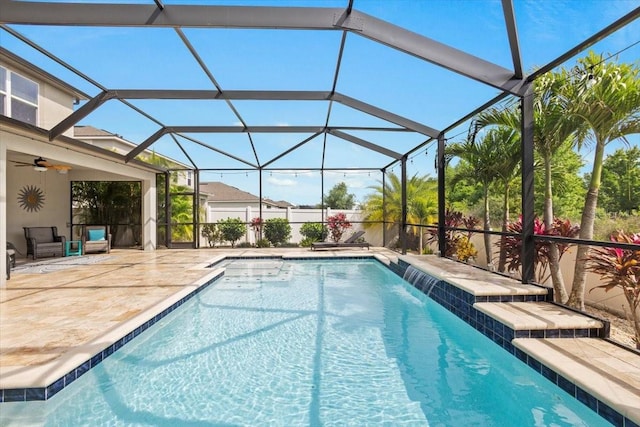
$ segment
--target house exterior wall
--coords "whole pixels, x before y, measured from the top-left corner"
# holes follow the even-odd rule
[[[50,130],[73,112],[73,105],[74,97],[51,85],[41,83],[39,93],[39,113],[38,118],[39,122],[38,126],[45,129]],[[64,132],[63,135],[73,137],[73,127]]]
[[[73,112],[73,106],[75,99],[74,95],[63,89],[54,83],[43,80],[38,73],[32,71],[10,61],[4,60],[1,65],[10,71],[20,75],[38,84],[38,99],[37,126],[49,130],[56,125]],[[64,133],[65,136],[73,136],[73,127]]]

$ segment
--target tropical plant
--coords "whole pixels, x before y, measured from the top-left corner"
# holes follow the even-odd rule
[[[430,197],[429,193],[425,192],[417,195],[410,200],[407,200],[407,222],[411,224],[410,229],[414,234],[418,233],[418,245],[419,253],[421,253],[424,248],[424,236],[422,224],[432,224],[437,222],[437,201],[435,197]]]
[[[327,224],[329,231],[331,239],[335,242],[339,242],[342,236],[347,229],[352,227],[352,225],[347,219],[345,213],[338,213],[327,218]]]
[[[468,242],[463,244],[468,247],[471,245],[471,248],[475,250],[470,241],[471,237],[476,233],[475,230],[480,222],[480,220],[472,215],[466,216],[461,212],[447,208],[445,212],[445,250],[443,256],[448,257],[458,256],[458,248],[461,242]],[[428,229],[427,234],[427,244],[437,243],[438,239],[438,231],[435,229]],[[463,227],[466,230],[456,230]]]
[[[622,213],[631,214],[635,211],[640,211],[640,147],[632,147],[628,149],[619,149],[607,157],[603,162],[602,181],[601,192],[600,196],[604,210],[609,213]]]
[[[216,242],[220,241],[222,236],[220,231],[215,223],[211,223],[207,224],[203,224],[201,227],[201,234],[207,241],[209,247],[215,247]]]
[[[521,154],[520,145],[520,134],[517,130],[507,127],[499,126],[488,131],[487,139],[493,144],[501,159],[500,163],[495,164],[496,170],[496,179],[501,185],[503,194],[502,207],[503,214],[501,223],[502,231],[506,232],[510,217],[509,203],[510,199],[510,191],[513,183],[520,175]],[[498,271],[504,272],[506,263],[506,251],[500,247],[500,251],[498,267]],[[501,242],[504,242],[504,234],[501,238]]]
[[[217,226],[220,231],[222,240],[231,242],[232,249],[235,247],[235,242],[243,236],[246,232],[246,224],[239,218],[227,218],[218,220]]]
[[[609,247],[591,249],[588,257],[587,270],[599,274],[604,283],[591,289],[602,288],[607,292],[616,288],[621,289],[628,303],[628,309],[625,307],[625,313],[628,320],[634,328],[636,348],[640,349],[640,318],[638,312],[640,305],[640,249],[625,249]],[[640,233],[632,234],[627,234],[622,231],[617,231],[610,236],[611,242],[640,245]]]
[[[355,195],[348,193],[348,189],[346,184],[344,182],[340,182],[331,189],[328,194],[323,197],[324,201],[324,206],[329,207],[333,209],[344,209],[348,210],[352,209],[355,204]]]
[[[71,195],[74,206],[74,215],[78,216],[81,222],[88,224],[109,224],[113,242],[120,242],[119,236],[124,228],[132,228],[135,242],[142,241],[141,230],[142,199],[141,192],[141,186],[139,182],[108,181],[73,181],[71,187]]]
[[[565,94],[567,85],[569,81],[569,75],[566,71],[562,70],[558,72],[549,72],[536,79],[534,83],[534,133],[533,138],[535,151],[541,159],[544,170],[544,198],[543,219],[546,229],[550,228],[554,220],[553,193],[554,179],[553,175],[555,155],[569,141],[570,146],[584,137],[584,128],[579,120],[566,114]],[[478,126],[499,125],[509,127],[515,131],[520,131],[521,124],[520,113],[517,104],[513,103],[502,109],[492,108],[478,115]],[[551,244],[549,256],[551,261],[549,265],[556,301],[563,302],[567,300],[568,296],[560,270],[559,260],[560,256],[559,249]],[[501,248],[501,259],[505,253]]]
[[[640,69],[630,64],[605,61],[592,51],[587,56],[578,60],[572,92],[568,94],[566,109],[569,117],[576,117],[582,120],[589,129],[589,136],[586,140],[594,143],[593,167],[590,178],[580,225],[580,239],[591,240],[593,236],[595,218],[602,173],[605,146],[614,140],[626,140],[627,135],[640,133]],[[589,245],[578,245],[577,255],[571,292],[568,301],[569,306],[583,310],[587,267],[585,261],[589,251]]]
[[[171,185],[170,209],[171,219],[171,231],[172,241],[193,241],[193,197],[182,193],[193,191],[188,187],[179,185]]]
[[[495,129],[491,129],[482,136],[479,136],[473,124],[466,141],[451,144],[445,148],[445,154],[449,162],[454,157],[458,157],[470,167],[464,169],[465,173],[453,177],[451,183],[454,187],[459,180],[471,179],[480,184],[483,195],[483,228],[486,232],[491,230],[489,195],[490,187],[498,181],[504,182],[505,177],[510,176],[509,181],[513,179],[511,175],[519,162],[519,157],[517,147],[519,143],[519,136],[512,130],[506,127]],[[484,233],[485,253],[487,264],[492,264],[491,238],[490,233]],[[508,185],[505,191],[508,198]]]
[[[269,242],[275,246],[279,246],[288,241],[291,236],[291,227],[288,220],[285,218],[272,218],[265,221],[264,229],[264,233],[265,237]]]
[[[365,222],[364,227],[368,228],[374,224],[384,222],[384,226],[388,230],[402,221],[402,179],[393,173],[388,173],[384,184],[369,187],[373,192],[364,198],[363,209]],[[414,175],[406,181],[407,222],[411,224],[409,231],[422,234],[422,224],[430,224],[436,222],[437,212],[437,183],[435,179],[425,176]]]
[[[469,261],[469,259],[473,259],[477,256],[478,252],[472,242],[471,242],[467,236],[463,236],[457,240],[456,255],[459,260],[465,262]]]
[[[308,246],[311,246],[311,243],[316,242],[320,242],[324,241],[327,237],[329,233],[328,229],[326,225],[318,222],[307,222],[302,225],[300,229],[300,233],[305,237],[304,241],[308,240],[310,242]]]
[[[552,261],[551,254],[551,247],[554,246],[558,249],[559,255],[558,262],[569,248],[570,244],[562,243],[553,244],[548,241],[536,240],[534,244],[535,249],[534,256],[534,268],[536,280],[541,283],[545,282],[550,275],[549,268]],[[518,235],[506,236],[504,244],[507,258],[507,269],[510,271],[518,271],[522,265],[522,240],[521,236],[522,230],[522,217],[520,216],[517,221],[511,222],[508,226],[507,231]],[[579,227],[572,225],[570,221],[557,218],[553,222],[551,227],[547,228],[543,220],[542,222],[537,216],[534,220],[534,235],[543,236],[555,236],[569,238],[574,238],[579,232]],[[554,300],[560,302],[555,295],[555,288],[554,291]]]

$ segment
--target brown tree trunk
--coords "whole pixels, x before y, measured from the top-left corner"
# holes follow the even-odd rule
[[[602,167],[604,152],[604,144],[598,141],[596,144],[593,169],[590,185],[586,195],[585,204],[581,220],[579,239],[592,240],[599,188],[600,187]],[[589,251],[589,246],[585,245],[578,245],[572,288],[567,304],[577,309],[584,310],[584,297],[586,284],[587,262],[587,258]]]
[[[505,190],[503,202],[503,211],[502,228],[502,232],[506,232],[510,214],[509,209],[509,185],[505,183]],[[506,236],[502,235],[500,241],[500,249],[498,269],[499,272],[504,272],[506,268],[506,262],[507,258],[506,251]]]
[[[489,202],[488,185],[485,185],[484,194],[484,231],[490,231],[490,223]],[[487,264],[488,266],[492,263],[491,240],[491,235],[487,233],[484,233],[484,241]]]
[[[560,303],[564,303],[568,300],[568,296],[562,275],[559,262],[560,256],[558,248],[556,244],[550,242],[549,261],[550,272],[554,291],[554,301]],[[550,154],[544,159],[545,181],[545,195],[543,219],[546,229],[548,229],[553,225],[554,217],[553,210],[552,187],[551,164]]]

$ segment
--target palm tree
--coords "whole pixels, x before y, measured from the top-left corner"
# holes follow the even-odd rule
[[[488,137],[492,140],[500,159],[499,163],[495,164],[497,180],[501,183],[503,192],[503,205],[502,232],[507,232],[507,228],[510,221],[510,216],[509,203],[511,186],[516,178],[520,175],[520,166],[521,162],[520,149],[520,133],[516,130],[506,127],[497,127],[489,131]],[[504,234],[501,239],[499,262],[497,271],[504,272],[506,267],[506,249],[503,249],[505,237]]]
[[[605,145],[614,140],[621,139],[626,142],[626,135],[640,133],[640,70],[631,64],[606,62],[592,51],[585,58],[579,59],[577,68],[581,72],[574,78],[573,91],[566,95],[567,112],[572,116],[581,119],[589,129],[589,139],[595,144],[593,166],[581,220],[579,239],[592,240],[599,189],[601,182]],[[567,303],[574,308],[584,309],[584,297],[587,268],[586,261],[589,250],[588,245],[578,245],[577,255],[571,292]]]
[[[434,187],[429,189],[422,193],[418,194],[410,200],[407,200],[407,221],[412,224],[421,224],[419,225],[411,225],[412,232],[416,233],[417,231],[419,238],[419,246],[418,244],[419,253],[422,254],[424,247],[423,238],[424,236],[422,224],[432,224],[437,222],[438,207],[437,202],[437,191]],[[436,183],[432,182],[431,188],[433,184],[437,185]]]
[[[389,229],[402,220],[402,179],[393,173],[389,173],[383,188],[382,184],[370,187],[374,192],[366,196],[363,205],[364,218],[366,222],[365,227],[370,226],[374,223],[385,222],[385,226]],[[437,193],[435,181],[426,175],[421,177],[416,174],[407,180],[407,222],[414,224],[428,224],[434,221],[437,214]],[[411,231],[420,233],[420,250],[422,250],[422,225],[411,225]]]
[[[558,72],[549,72],[536,79],[534,83],[534,147],[540,158],[544,169],[544,204],[543,219],[546,229],[551,229],[554,222],[553,197],[553,159],[556,152],[569,140],[582,140],[584,133],[584,128],[579,121],[566,115],[564,99],[564,92],[569,79],[568,73],[562,70]],[[479,114],[477,121],[480,127],[493,125],[506,126],[514,130],[520,131],[520,114],[515,104],[503,109],[493,108]],[[554,289],[554,295],[556,302],[566,302],[568,296],[559,265],[560,254],[557,245],[551,244],[549,249],[550,267],[550,273]]]
[[[491,230],[490,217],[489,194],[491,185],[498,179],[499,174],[498,169],[503,161],[504,153],[508,151],[500,145],[505,145],[505,141],[501,139],[501,133],[493,128],[483,136],[478,138],[474,131],[464,142],[450,144],[445,150],[446,156],[449,161],[454,157],[458,157],[469,166],[460,170],[461,172],[453,177],[451,181],[453,186],[462,180],[467,180],[473,182],[479,182],[482,188],[483,196],[483,228],[486,232]],[[491,237],[490,233],[484,233],[484,244],[487,264],[492,264]]]

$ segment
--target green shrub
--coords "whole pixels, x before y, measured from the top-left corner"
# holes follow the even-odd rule
[[[312,238],[306,237],[300,242],[300,246],[303,247],[311,247],[313,243],[318,241]]]
[[[249,242],[245,242],[247,241],[239,243],[236,247],[239,248],[250,248],[254,246]]]
[[[283,218],[273,218],[265,221],[264,230],[264,237],[275,246],[279,246],[288,241],[291,236],[291,227],[287,219]]]
[[[260,239],[256,241],[256,247],[261,248],[269,248],[271,245],[268,239]]]
[[[220,241],[221,237],[221,233],[216,224],[203,224],[201,228],[201,234],[207,241],[209,247],[215,247],[216,242]]]
[[[300,233],[306,238],[302,241],[311,240],[307,245],[303,244],[301,246],[311,246],[311,243],[324,241],[327,237],[329,233],[328,227],[324,224],[316,222],[307,222],[302,225],[300,229]]]
[[[239,218],[228,218],[226,219],[222,219],[217,222],[217,226],[220,231],[222,240],[231,242],[232,248],[235,247],[235,242],[243,236],[246,232],[246,226],[244,222]]]

